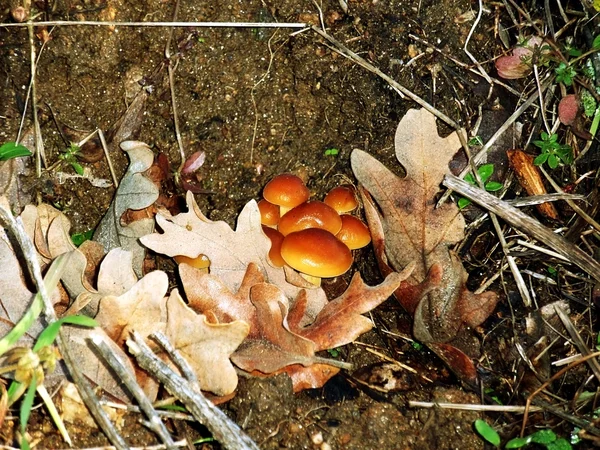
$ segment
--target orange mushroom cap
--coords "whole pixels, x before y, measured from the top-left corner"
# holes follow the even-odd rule
[[[323,202],[335,209],[339,214],[351,211],[358,207],[358,203],[355,190],[352,186],[344,185],[333,188],[325,197]]]
[[[288,265],[298,271],[314,277],[325,278],[336,277],[346,272],[352,264],[353,260],[352,255],[348,247],[339,240],[331,233],[325,230],[316,228],[311,228],[291,233],[284,238],[281,248],[281,255]]]
[[[279,267],[283,267],[285,264],[285,262],[281,255],[281,247],[284,237],[280,232],[275,229],[263,225],[262,228],[263,231],[271,241],[271,247],[268,254],[270,259],[274,266]]]
[[[342,224],[340,216],[334,209],[322,202],[318,201],[309,201],[297,206],[289,211],[280,218],[278,229],[285,236],[293,232],[309,228],[317,228],[326,230],[334,235],[338,233],[341,228]]]
[[[283,208],[290,209],[308,200],[310,193],[303,181],[298,177],[292,174],[281,174],[272,179],[263,189],[263,198],[270,202]]]
[[[258,203],[258,207],[261,215],[261,224],[270,227],[274,227],[278,224],[280,217],[280,207],[262,198]]]
[[[335,235],[338,239],[348,246],[350,250],[361,248],[369,244],[371,240],[371,236],[368,227],[362,220],[350,215],[344,214],[340,216],[342,221],[342,229]]]

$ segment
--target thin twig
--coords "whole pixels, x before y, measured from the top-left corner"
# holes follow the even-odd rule
[[[584,342],[581,336],[574,326],[566,312],[558,305],[554,304],[554,308],[556,312],[570,336],[574,344],[582,355],[586,356],[592,353]],[[596,379],[600,381],[600,365],[597,359],[593,358],[587,361],[588,365],[594,374]]]
[[[157,357],[145,343],[143,339],[138,333],[134,332],[133,338],[127,340],[127,346],[141,367],[152,374],[162,383],[169,392],[180,400],[198,421],[208,428],[215,438],[224,448],[234,450],[260,450],[255,442],[246,435],[239,426],[230,419],[219,409],[206,399],[202,393],[196,391],[192,388],[187,380],[175,372],[164,362]]]
[[[170,342],[166,336],[161,332],[155,332],[150,337],[160,344],[180,370],[181,372],[194,389],[199,392],[201,391],[198,379],[193,369],[190,365]]]
[[[502,412],[525,413],[525,406],[497,405],[460,404],[458,403],[434,402],[412,401],[408,402],[409,407],[433,408],[449,409],[488,412]],[[530,407],[530,411],[534,412],[542,410],[540,407]]]
[[[482,0],[478,0],[478,7],[479,7],[477,16],[467,36],[463,49],[469,58],[476,66],[479,70],[479,72],[490,85],[493,85],[493,82],[487,73],[483,68],[477,59],[472,55],[468,49],[468,45],[473,34],[481,19],[483,11],[483,7]]]
[[[176,448],[169,432],[159,416],[154,409],[151,402],[145,394],[137,382],[135,376],[125,365],[119,356],[114,353],[101,334],[94,333],[89,340],[102,357],[116,374],[118,379],[122,382],[138,403],[143,412],[144,412],[150,421],[145,424],[156,434],[157,434],[167,449],[172,450]]]
[[[38,178],[41,176],[42,161],[45,167],[46,165],[46,160],[38,114],[37,109],[37,96],[36,79],[37,67],[36,62],[35,37],[34,29],[32,25],[32,21],[27,22],[28,27],[30,48],[30,60],[31,94],[31,102],[34,127],[34,136],[36,159],[36,174]]]
[[[484,208],[496,214],[509,224],[525,233],[530,235],[540,242],[544,242],[549,246],[585,271],[596,280],[600,282],[600,264],[576,246],[556,234],[536,220],[514,207],[483,190],[479,189],[452,175],[448,174],[444,176],[443,185],[478,204]]]
[[[62,26],[84,26],[133,27],[163,27],[167,28],[174,27],[190,27],[213,28],[306,28],[309,26],[305,23],[290,23],[268,22],[189,22],[185,21],[175,22],[140,22],[102,21],[69,21],[60,20],[56,21],[45,21],[31,22],[31,25],[35,27]],[[9,28],[30,26],[26,23],[0,23],[0,27],[7,27]]]

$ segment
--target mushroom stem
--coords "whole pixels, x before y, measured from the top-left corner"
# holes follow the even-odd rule
[[[319,286],[321,285],[321,278],[319,277],[312,276],[304,273],[300,273],[300,274],[304,279],[318,287]]]

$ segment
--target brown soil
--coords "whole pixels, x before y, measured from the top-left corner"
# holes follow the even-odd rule
[[[203,149],[208,158],[199,172],[202,187],[211,193],[196,196],[202,210],[212,219],[234,223],[237,213],[248,200],[258,198],[265,183],[275,174],[291,171],[304,175],[314,196],[319,197],[346,178],[353,179],[349,164],[351,149],[358,148],[371,152],[391,168],[399,168],[393,157],[393,136],[400,117],[415,104],[402,98],[384,81],[331,50],[311,30],[294,35],[286,29],[174,29],[172,53],[178,52],[175,84],[181,131],[187,155]],[[321,391],[292,394],[290,381],[283,377],[241,380],[236,398],[223,406],[262,448],[319,448],[317,433],[334,448],[363,449],[432,448],[481,448],[483,444],[471,429],[476,413],[412,409],[407,406],[408,399],[477,403],[477,396],[463,391],[433,355],[374,331],[365,336],[362,342],[407,353],[391,355],[435,374],[435,383],[412,383],[408,391],[387,394],[359,386],[349,375],[337,378]],[[125,110],[141,80],[152,86],[138,139],[167,154],[174,168],[179,162],[164,54],[169,28],[69,26],[48,29],[51,38],[41,52],[39,38],[35,41],[39,59],[37,94],[48,161],[52,165],[66,147],[51,116],[50,106],[59,125],[84,132],[109,129]],[[472,22],[458,23],[457,18],[472,7],[467,0],[386,2],[357,0],[349,2],[349,12],[345,15],[337,1],[325,0],[321,5],[328,32],[407,87],[459,121],[467,121],[470,102],[459,108],[459,101],[475,95],[451,72],[440,71],[447,60],[409,38],[410,32],[423,37],[450,55],[465,58],[461,49]],[[29,78],[29,42],[26,28],[0,28],[0,142],[15,140]],[[318,21],[317,7],[309,0],[213,2],[182,0],[179,15],[180,20],[215,21]],[[68,180],[61,185],[52,172],[37,181],[31,172],[27,186],[33,195],[62,209],[72,221],[75,233],[95,228],[113,198],[114,190],[93,187],[85,180]],[[74,0],[52,2],[41,18],[78,20],[171,21],[174,4],[162,1]],[[495,37],[488,30],[494,18],[487,15],[472,43],[482,61],[491,55]],[[64,446],[44,415],[30,425],[32,435],[45,438],[39,446],[45,448]],[[362,368],[382,361],[356,344],[342,350],[342,358]],[[379,328],[398,329],[399,308],[391,300],[373,315]],[[362,251],[356,265],[372,284],[380,278],[370,251]],[[77,448],[105,444],[93,429],[72,429]],[[127,426],[122,431],[133,445],[153,444],[154,438],[146,432],[140,440],[140,426]],[[96,177],[110,178],[105,159],[87,164]],[[119,177],[128,165],[124,154],[111,154]],[[174,431],[197,437],[199,427],[178,425]],[[2,21],[9,21],[9,1],[1,0]],[[323,155],[328,148],[340,149],[337,157]],[[65,163],[54,170],[74,173]]]

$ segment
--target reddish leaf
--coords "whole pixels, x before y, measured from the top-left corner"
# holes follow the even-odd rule
[[[290,321],[290,329],[301,336],[314,342],[318,351],[342,346],[354,341],[357,337],[371,329],[373,325],[370,320],[362,315],[376,307],[388,298],[399,286],[401,281],[410,275],[410,270],[406,273],[391,273],[382,284],[373,287],[365,285],[358,273],[354,275],[348,288],[341,296],[330,302],[323,308],[311,325],[303,328],[297,327],[296,320]],[[296,317],[300,315],[294,310],[301,308],[303,302],[296,301],[289,316]]]

